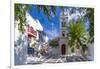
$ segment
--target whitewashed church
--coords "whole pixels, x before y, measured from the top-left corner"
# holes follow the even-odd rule
[[[60,53],[59,51],[60,55],[66,55],[70,54],[70,47],[68,45],[67,36],[68,30],[67,32],[68,22],[68,15],[70,14],[68,14],[66,9],[64,9],[60,14],[60,34],[59,47]]]

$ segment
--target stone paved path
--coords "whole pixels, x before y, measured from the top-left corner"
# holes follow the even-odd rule
[[[53,58],[49,59],[43,62],[46,63],[64,63],[64,60],[60,58],[58,59],[51,59]]]
[[[51,57],[53,56],[49,56],[47,57],[43,57],[40,59],[35,57],[36,58],[33,60],[29,60],[31,61],[27,63],[32,64],[33,64],[37,63],[35,64],[40,63],[59,63],[72,62],[78,62],[83,61],[87,61],[89,60],[81,56],[70,56],[66,57],[56,56],[58,57],[55,56]],[[29,58],[32,59],[34,58],[34,57]]]

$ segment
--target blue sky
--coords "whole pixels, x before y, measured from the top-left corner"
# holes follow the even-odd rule
[[[51,39],[52,39],[58,36],[59,36],[60,31],[59,26],[60,28],[59,24],[60,20],[59,22],[60,18],[59,20],[60,16],[60,13],[61,11],[59,7],[57,7],[56,14],[56,16],[52,17],[50,22],[47,17],[44,13],[43,11],[38,12],[38,11],[35,5],[32,5],[31,9],[29,11],[30,15],[35,19],[38,19],[43,27],[44,30],[47,34],[50,40]],[[86,18],[85,23],[86,28],[87,30],[89,26],[89,22],[88,18]],[[77,19],[77,16],[73,16],[74,19]],[[71,18],[72,18],[72,17],[71,16]],[[70,19],[69,18],[69,20],[70,20]]]

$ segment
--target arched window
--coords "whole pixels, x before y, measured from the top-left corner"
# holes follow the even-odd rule
[[[62,36],[65,37],[65,33],[63,32],[62,31]]]

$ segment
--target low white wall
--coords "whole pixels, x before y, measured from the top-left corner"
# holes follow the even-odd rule
[[[91,59],[89,60],[94,60],[94,43],[90,44],[89,43],[88,49],[88,53],[87,58]]]
[[[19,40],[16,40],[16,47],[14,47],[14,64],[17,65],[21,65],[25,64],[27,56],[27,45],[28,47],[27,37],[25,36],[22,37],[24,38],[20,37],[19,36]],[[20,41],[21,41],[21,42],[20,43]]]
[[[52,50],[52,55],[59,55],[60,54],[59,47],[58,45],[57,47],[53,47]]]

